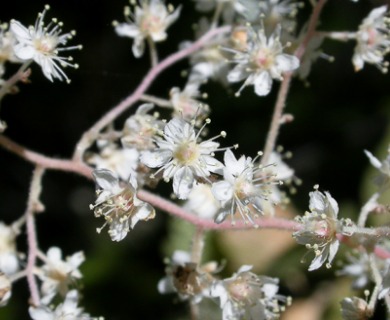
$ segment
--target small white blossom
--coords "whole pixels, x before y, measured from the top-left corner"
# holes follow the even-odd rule
[[[280,41],[280,36],[281,28],[277,27],[273,34],[268,39],[263,28],[256,31],[248,27],[248,38],[246,50],[242,51],[225,48],[225,50],[230,51],[234,53],[233,62],[238,63],[229,73],[227,77],[229,82],[238,82],[245,79],[244,83],[237,93],[238,96],[242,89],[249,85],[254,85],[255,93],[260,96],[265,96],[270,92],[273,79],[281,80],[283,73],[293,71],[299,67],[299,59],[295,56],[283,53],[283,47]]]
[[[210,111],[208,105],[204,104],[197,100],[201,95],[199,91],[200,82],[188,82],[182,91],[176,87],[172,88],[170,92],[170,100],[173,106],[174,110],[173,116],[176,117],[182,116],[186,120],[191,120],[197,118],[198,121],[206,118]]]
[[[42,281],[41,289],[43,296],[42,301],[46,304],[50,302],[54,296],[58,293],[62,296],[65,296],[69,289],[69,286],[74,285],[75,281],[82,278],[82,275],[78,268],[83,263],[85,259],[83,252],[77,252],[63,260],[61,249],[57,247],[51,247],[48,251],[46,256],[47,260],[45,264],[42,267],[38,275]]]
[[[43,21],[46,13],[49,8],[46,4],[44,11],[39,14],[34,26],[26,27],[16,20],[11,20],[10,30],[14,35],[17,42],[14,46],[14,50],[16,57],[23,61],[34,61],[40,65],[45,76],[51,81],[55,78],[62,80],[70,81],[66,75],[60,67],[71,67],[78,68],[78,64],[71,64],[72,57],[59,56],[59,52],[76,49],[81,49],[81,46],[63,47],[75,34],[75,30],[61,35],[62,22],[53,19],[46,27]]]
[[[261,174],[257,178],[256,176],[259,172],[263,171],[263,167],[253,165],[257,158],[253,159],[249,157],[242,156],[237,160],[232,151],[229,149],[225,151],[224,158],[225,166],[223,170],[224,180],[214,183],[212,187],[212,191],[216,199],[220,202],[222,209],[215,219],[217,223],[221,223],[229,214],[232,219],[232,223],[234,223],[234,215],[238,212],[245,222],[251,222],[256,226],[254,219],[263,214],[262,205],[262,201],[267,198],[268,194],[263,187],[266,177]]]
[[[171,260],[165,269],[167,276],[160,280],[158,284],[158,291],[163,294],[177,292],[180,298],[184,300],[191,298],[195,303],[199,303],[203,297],[208,296],[210,287],[214,279],[211,274],[217,270],[217,265],[213,262],[200,266],[193,262],[191,262],[191,258],[188,252],[178,250],[174,252]]]
[[[18,254],[16,250],[16,238],[19,232],[19,231],[11,226],[7,226],[2,222],[0,222],[0,271],[4,273],[9,276],[15,273],[19,270],[19,263]]]
[[[309,206],[310,212],[306,212],[304,216],[298,217],[296,220],[302,224],[302,229],[293,233],[293,236],[299,244],[305,245],[309,249],[314,251],[315,257],[311,263],[308,270],[311,271],[317,269],[322,266],[325,261],[328,260],[327,265],[330,269],[333,260],[339,248],[339,241],[337,237],[340,227],[337,218],[338,212],[339,210],[338,205],[334,198],[326,191],[325,194],[315,190],[309,194],[310,198],[310,202]]]
[[[138,165],[139,153],[136,149],[132,148],[118,148],[114,143],[109,143],[104,146],[98,154],[92,154],[88,157],[87,162],[91,164],[95,165],[96,169],[107,169],[113,172],[122,180],[128,180],[130,176],[136,176],[136,170]]]
[[[137,182],[135,178],[131,176],[128,182],[121,184],[120,180],[110,171],[105,169],[93,170],[93,175],[99,189],[97,191],[98,197],[95,202],[95,205],[91,205],[90,208],[93,209],[96,217],[104,216],[106,221],[102,228],[97,229],[98,233],[109,223],[109,234],[112,241],[120,241],[124,239],[127,234],[136,224],[140,220],[148,220],[154,218],[155,212],[153,208],[148,204],[138,199],[136,195]]]
[[[83,308],[77,307],[79,298],[79,293],[75,290],[70,290],[67,294],[63,303],[59,304],[56,308],[50,307],[43,305],[36,307],[29,307],[29,313],[32,319],[37,320],[93,320],[98,318],[91,318],[88,313],[83,313]]]
[[[204,126],[198,133],[195,132],[194,123],[190,124],[183,119],[178,118],[174,118],[164,127],[163,137],[156,139],[157,148],[152,151],[146,151],[141,154],[141,162],[152,168],[160,168],[154,175],[163,170],[163,179],[167,181],[173,177],[173,189],[176,196],[180,199],[186,199],[193,187],[195,180],[199,178],[206,179],[209,177],[211,172],[219,173],[224,165],[214,158],[214,152],[218,150],[219,143],[212,141],[218,137],[201,142],[197,142]],[[222,131],[221,136],[225,136],[226,133]],[[206,124],[210,122],[207,118]]]
[[[222,317],[223,320],[263,320],[278,319],[281,312],[284,311],[284,305],[280,305],[281,302],[289,305],[292,299],[277,294],[278,288],[278,279],[263,276],[259,276],[251,272],[252,266],[244,265],[230,278],[219,281],[215,281],[211,289],[210,293],[212,297],[216,297],[220,299],[220,306],[223,312]]]
[[[388,69],[388,62],[384,62],[384,57],[390,50],[389,28],[390,22],[388,17],[386,16],[387,12],[387,6],[382,6],[372,10],[359,27],[356,37],[357,44],[355,48],[355,52],[352,59],[356,71],[362,70],[365,62],[376,65],[384,74]]]
[[[180,13],[181,7],[178,7],[175,11],[169,6],[167,8],[162,0],[140,0],[140,6],[135,6],[133,14],[129,7],[125,7],[125,15],[126,23],[120,23],[114,22],[115,30],[119,36],[134,38],[132,49],[134,56],[138,58],[143,55],[145,46],[144,41],[148,38],[155,42],[159,42],[164,41],[167,37],[166,29],[174,22],[176,21]]]
[[[138,150],[146,150],[151,148],[154,146],[153,139],[155,137],[156,133],[163,129],[164,125],[162,121],[158,119],[158,114],[151,115],[147,113],[153,109],[154,105],[150,103],[146,103],[139,106],[135,114],[129,117],[126,121],[122,131],[123,136],[121,140],[122,144],[127,148],[135,148]]]

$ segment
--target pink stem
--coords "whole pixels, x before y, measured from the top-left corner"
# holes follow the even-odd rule
[[[26,213],[25,212],[26,219],[26,223],[28,246],[28,254],[26,270],[28,283],[32,301],[35,306],[40,306],[40,300],[38,287],[34,275],[34,271],[38,247],[34,217],[35,212],[39,201],[39,197],[41,190],[41,182],[44,171],[44,169],[40,167],[36,167],[34,171],[33,176],[31,181],[30,190]]]
[[[65,171],[74,172],[84,176],[88,178],[91,178],[92,169],[83,163],[74,161],[51,158],[29,150],[6,137],[0,134],[0,145],[2,146],[7,150],[15,154],[28,161],[47,169],[53,169]]]

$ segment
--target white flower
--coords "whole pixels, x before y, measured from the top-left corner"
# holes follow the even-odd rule
[[[252,266],[244,265],[230,278],[219,281],[215,281],[211,289],[210,293],[212,297],[216,297],[220,299],[220,306],[223,312],[222,317],[223,320],[233,320],[237,319],[256,320],[278,319],[280,312],[284,311],[284,306],[279,305],[280,302],[291,304],[291,299],[277,294],[278,288],[278,279],[263,276],[259,276],[251,272]]]
[[[82,278],[82,275],[78,268],[83,263],[85,259],[83,252],[77,252],[63,260],[61,249],[57,247],[51,247],[48,251],[46,256],[47,260],[40,270],[39,276],[43,282],[41,288],[43,296],[42,301],[46,304],[50,302],[54,296],[58,293],[62,296],[65,296],[68,291],[70,285],[74,284],[76,280]]]
[[[109,143],[104,146],[98,154],[93,154],[87,158],[87,162],[94,165],[98,169],[107,169],[113,172],[122,180],[128,180],[130,176],[136,176],[136,170],[138,165],[139,153],[136,149],[130,148],[119,149],[114,143]]]
[[[200,83],[198,82],[189,82],[181,92],[179,88],[175,87],[170,90],[170,100],[173,106],[174,110],[174,117],[182,116],[186,120],[191,120],[195,118],[199,120],[205,119],[210,111],[208,105],[202,103],[195,99],[200,97],[199,87]]]
[[[245,51],[241,51],[225,48],[225,50],[230,51],[235,54],[232,61],[238,64],[229,72],[227,78],[229,82],[238,82],[245,79],[244,83],[237,93],[238,96],[243,88],[249,85],[254,85],[255,93],[260,96],[265,96],[270,92],[273,79],[282,80],[282,73],[293,71],[299,67],[299,60],[297,57],[283,53],[283,47],[280,41],[280,28],[279,26],[269,38],[266,37],[264,29],[261,29],[256,32],[252,28],[248,28],[248,39],[247,46]]]
[[[132,49],[134,56],[138,58],[142,56],[144,51],[144,40],[148,38],[155,42],[159,42],[164,41],[167,37],[166,30],[179,16],[181,7],[178,7],[174,12],[170,5],[167,8],[162,0],[140,0],[140,6],[136,6],[133,14],[129,7],[125,7],[125,17],[128,22],[119,24],[114,21],[115,30],[119,36],[134,38]]]
[[[229,149],[225,151],[224,158],[225,166],[223,170],[224,180],[214,183],[212,187],[212,191],[216,199],[221,203],[222,209],[215,219],[217,223],[221,223],[230,214],[234,224],[234,215],[238,212],[245,222],[251,222],[256,226],[254,219],[263,214],[262,206],[262,202],[268,195],[263,187],[265,177],[261,174],[257,179],[255,176],[259,171],[263,171],[262,167],[253,165],[257,158],[252,160],[250,157],[241,156],[237,161],[232,151]]]
[[[279,25],[281,25],[282,29],[290,33],[294,32],[296,25],[296,17],[298,13],[298,9],[302,6],[302,2],[297,2],[293,0],[260,0],[258,4],[260,9],[260,13],[263,18],[263,23],[266,29],[266,33],[275,29]]]
[[[311,271],[317,269],[322,266],[325,261],[328,260],[326,265],[329,269],[339,247],[339,241],[337,237],[337,232],[339,232],[340,224],[337,219],[338,211],[338,205],[328,192],[322,193],[316,190],[317,191],[310,192],[310,205],[309,203],[310,212],[306,212],[305,215],[296,219],[298,222],[302,223],[302,229],[293,233],[293,236],[299,244],[305,245],[309,249],[314,251],[315,257],[311,263],[308,270]]]
[[[136,224],[140,220],[148,220],[154,218],[155,212],[153,208],[148,204],[138,199],[136,195],[137,182],[135,178],[131,176],[128,182],[121,184],[117,177],[110,171],[105,169],[93,170],[94,178],[99,188],[97,191],[98,197],[95,202],[95,205],[91,205],[90,208],[93,209],[96,217],[104,216],[106,221],[104,225],[96,231],[100,232],[108,223],[110,228],[108,232],[112,241],[121,241]]]
[[[162,279],[158,282],[158,291],[163,294],[177,292],[180,298],[184,300],[191,298],[195,303],[199,303],[203,297],[208,295],[210,286],[211,286],[213,279],[211,274],[217,270],[217,265],[213,261],[202,266],[198,266],[195,262],[191,262],[191,255],[187,252],[178,250],[174,252],[171,260],[165,269],[167,276]]]
[[[63,47],[75,34],[74,30],[66,34],[61,34],[62,23],[54,19],[46,27],[43,20],[46,12],[50,8],[46,4],[44,11],[39,14],[34,26],[27,28],[19,22],[15,20],[11,20],[10,30],[15,36],[17,42],[14,46],[15,55],[22,61],[28,61],[33,60],[40,65],[45,76],[51,81],[55,78],[62,80],[70,81],[60,67],[72,67],[77,68],[78,64],[71,64],[72,57],[67,57],[59,56],[59,52],[76,49],[81,49],[81,46],[67,47]]]
[[[356,37],[357,44],[355,48],[355,52],[352,59],[356,72],[363,68],[365,62],[376,65],[382,72],[386,73],[388,68],[388,62],[383,61],[386,54],[390,51],[389,26],[389,18],[386,17],[387,11],[387,6],[382,6],[372,10],[359,27]]]
[[[151,148],[154,146],[153,139],[157,132],[163,129],[164,125],[162,121],[158,119],[158,114],[151,115],[147,113],[153,109],[154,105],[150,103],[146,103],[139,106],[137,109],[136,113],[128,118],[125,123],[122,134],[123,134],[121,141],[124,146],[128,148],[135,148],[138,150],[146,150]]]
[[[141,160],[144,164],[152,168],[156,168],[161,167],[154,175],[163,170],[163,178],[167,181],[173,177],[173,189],[176,196],[180,199],[186,199],[190,192],[196,179],[199,178],[207,179],[211,172],[219,173],[224,165],[214,158],[214,152],[218,150],[219,143],[213,141],[216,137],[203,142],[198,142],[200,133],[204,127],[197,133],[195,132],[194,123],[190,124],[183,119],[173,118],[164,128],[163,138],[156,138],[157,149],[150,151],[146,151],[142,153]],[[210,123],[210,119],[206,119],[206,124]],[[226,132],[221,132],[221,136],[225,136]]]
[[[0,271],[7,275],[11,275],[15,273],[19,270],[19,263],[18,254],[16,250],[16,238],[19,232],[19,231],[11,226],[7,226],[2,222],[0,222]]]
[[[37,307],[29,307],[29,313],[32,319],[37,320],[93,320],[94,318],[90,317],[89,314],[84,313],[82,308],[77,307],[79,296],[78,298],[78,293],[76,290],[72,290],[67,293],[64,303],[59,304],[54,310],[52,307],[48,307],[44,305],[41,305]]]

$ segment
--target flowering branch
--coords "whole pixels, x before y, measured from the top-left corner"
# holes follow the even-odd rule
[[[178,61],[190,55],[206,45],[208,41],[217,35],[223,33],[230,31],[231,27],[227,26],[211,30],[189,46],[167,57],[149,71],[140,84],[133,93],[108,112],[87,131],[83,135],[81,139],[76,146],[73,158],[75,160],[81,161],[84,150],[91,145],[98,135],[100,131],[141,98],[141,97],[150,86],[160,73]]]

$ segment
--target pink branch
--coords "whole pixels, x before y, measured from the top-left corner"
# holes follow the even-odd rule
[[[22,146],[14,142],[8,138],[0,134],[0,145],[9,151],[17,155],[26,160],[42,167],[46,169],[52,169],[64,171],[74,172],[84,176],[88,178],[91,178],[92,169],[83,163],[74,161],[51,158],[29,150]]]
[[[228,220],[220,224],[216,224],[213,220],[201,218],[194,214],[193,214],[179,206],[163,198],[144,190],[137,192],[140,199],[153,205],[153,206],[184,220],[194,225],[202,228],[206,230],[235,230],[254,229],[253,225],[245,223],[242,221],[237,221],[233,226]],[[254,221],[258,224],[260,228],[275,229],[293,231],[297,231],[301,229],[301,225],[297,222],[280,218],[271,217],[261,218]]]
[[[35,280],[34,273],[35,263],[37,254],[38,246],[36,235],[36,230],[35,226],[34,215],[37,210],[37,207],[39,207],[39,198],[41,191],[41,183],[44,169],[38,166],[34,171],[33,176],[31,182],[29,196],[27,205],[27,209],[25,214],[26,218],[26,222],[28,245],[28,256],[26,270],[27,276],[27,280],[29,287],[32,301],[35,306],[39,306],[40,302],[39,292],[37,284]]]
[[[184,49],[167,57],[149,71],[143,80],[133,93],[108,112],[87,131],[83,135],[80,141],[77,143],[73,159],[77,160],[81,160],[85,149],[88,148],[97,136],[100,131],[141,98],[141,97],[150,86],[160,73],[178,61],[190,55],[206,45],[208,41],[216,35],[227,32],[232,28],[228,27],[222,27],[217,29],[213,29],[208,32],[191,45]]]

